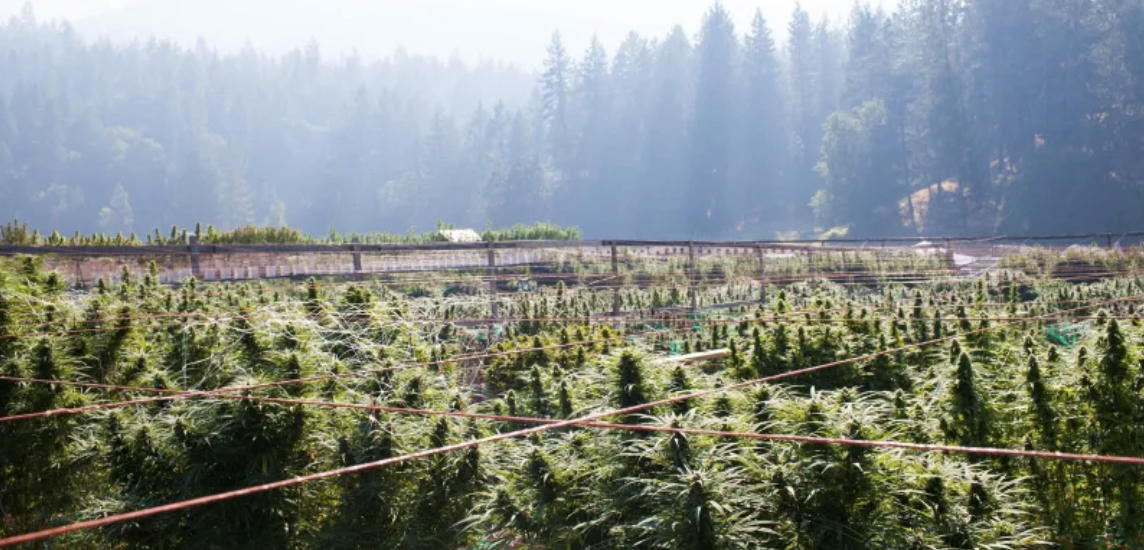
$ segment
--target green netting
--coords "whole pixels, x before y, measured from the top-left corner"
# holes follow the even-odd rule
[[[1046,327],[1045,332],[1046,339],[1055,344],[1066,347],[1071,348],[1091,329],[1088,325],[1080,323],[1059,323]]]
[[[704,330],[705,323],[701,322],[707,318],[707,315],[700,313],[694,313],[687,315],[687,319],[693,320],[693,331],[697,334],[702,334]]]
[[[492,334],[494,339],[502,339],[505,333],[503,324],[495,324],[493,328]],[[489,338],[489,332],[482,330],[477,333],[477,339],[481,341],[487,341]]]

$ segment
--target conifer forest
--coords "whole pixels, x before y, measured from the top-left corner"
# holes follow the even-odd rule
[[[316,41],[280,57],[254,50],[218,51],[205,41],[188,48],[158,38],[124,43],[82,37],[66,23],[39,20],[32,9],[0,26],[0,220],[21,219],[44,231],[130,233],[203,221],[225,230],[246,225],[288,225],[321,235],[334,225],[344,232],[431,230],[439,220],[477,229],[543,220],[580,227],[589,238],[764,239],[845,228],[851,236],[1039,234],[1138,230],[1144,199],[1144,3],[1139,0],[904,0],[896,6],[873,8],[857,2],[850,14],[815,20],[801,7],[784,20],[736,21],[717,3],[704,18],[653,36],[630,35],[622,44],[571,51],[554,32],[542,66],[523,68],[490,60],[473,65],[403,52],[385,58],[325,54]]]
[[[387,58],[326,54],[316,41],[285,55],[184,46],[160,37],[126,43],[83,36],[67,22],[41,20],[30,7],[0,26],[0,219],[17,221],[0,225],[0,549],[60,550],[1144,550],[1144,231],[1144,95],[1144,0],[903,0],[891,10],[856,2],[846,18],[814,18],[799,5],[785,21],[738,21],[715,2],[692,34],[678,26],[654,37],[632,33],[612,52],[598,39],[585,52],[570,51],[557,31],[536,71],[490,59],[472,65],[399,51]]]

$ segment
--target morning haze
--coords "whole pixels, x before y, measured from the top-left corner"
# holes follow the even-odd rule
[[[153,34],[193,46],[200,35],[214,47],[234,50],[249,41],[261,50],[282,53],[314,39],[329,53],[346,53],[355,49],[366,55],[389,55],[400,45],[410,53],[448,57],[456,53],[469,62],[482,57],[517,63],[528,69],[537,68],[552,30],[559,28],[572,52],[584,50],[595,33],[610,50],[618,46],[630,30],[649,36],[661,35],[678,23],[693,34],[708,4],[692,0],[378,0],[38,0],[31,3],[43,18],[69,18],[84,34],[122,39]],[[795,7],[795,0],[729,0],[722,2],[739,26],[747,26],[757,7],[771,21],[785,21]],[[827,14],[842,22],[852,6],[851,0],[806,0],[801,3],[814,17]],[[0,16],[18,14],[24,0],[0,0]],[[782,25],[776,26],[776,35],[786,36]]]
[[[580,228],[588,238],[768,239],[793,235],[870,237],[1137,231],[1144,205],[1144,0],[906,0],[894,5],[728,1],[703,6],[691,0],[622,1],[456,0],[377,1],[355,0],[140,0],[120,5],[89,0],[42,0],[41,6],[0,26],[0,219],[21,219],[44,232],[149,233],[158,227],[288,225],[311,233],[430,230],[442,221],[464,227],[507,226],[541,220]]]

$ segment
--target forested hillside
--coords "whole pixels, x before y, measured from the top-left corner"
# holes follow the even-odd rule
[[[722,6],[714,5],[693,37],[680,26],[656,37],[632,35],[614,52],[597,43],[584,52],[568,51],[555,33],[544,65],[534,74],[492,62],[477,66],[401,53],[385,60],[323,56],[317,43],[280,58],[249,50],[224,56],[205,43],[188,50],[159,40],[123,46],[85,40],[65,24],[39,22],[30,13],[0,25],[0,218],[19,218],[42,230],[132,232],[205,221],[224,229],[247,224],[289,224],[320,235],[333,225],[344,231],[431,229],[439,218],[463,226],[505,225],[542,219],[583,228],[588,237],[772,238],[780,232],[848,227],[851,235],[1118,231],[1144,226],[1144,0],[906,0],[891,14],[857,5],[847,21],[815,21],[799,9],[786,21],[756,20],[737,27]],[[776,41],[771,31],[786,26],[785,41]]]

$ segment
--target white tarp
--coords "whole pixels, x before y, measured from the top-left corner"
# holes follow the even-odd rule
[[[440,234],[449,242],[462,243],[466,243],[481,242],[481,237],[477,232],[471,229],[458,229],[454,230],[440,230]]]

